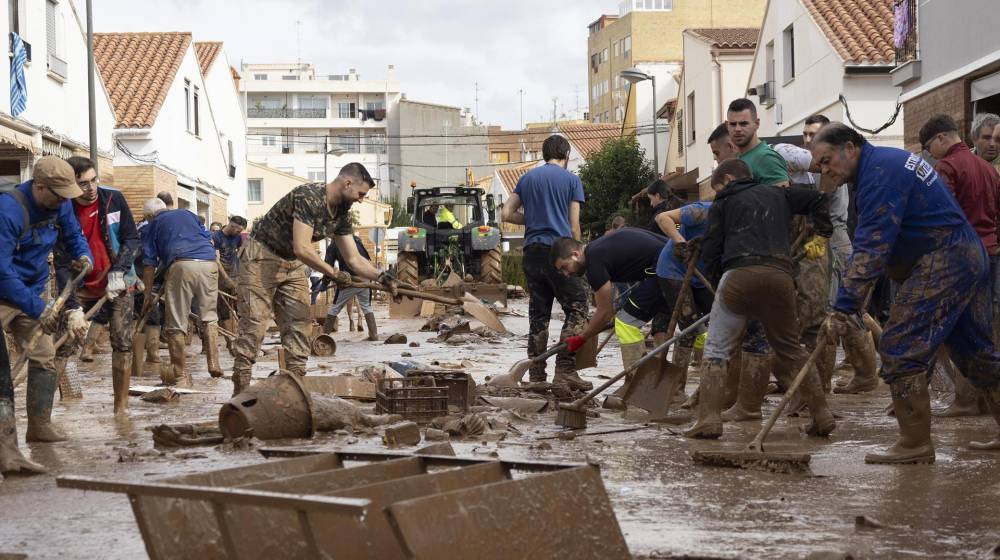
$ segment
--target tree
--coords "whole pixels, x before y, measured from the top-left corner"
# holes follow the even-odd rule
[[[629,223],[634,223],[637,217],[629,206],[629,200],[636,193],[650,184],[656,178],[656,173],[633,135],[606,141],[600,150],[590,155],[579,169],[579,175],[583,183],[586,199],[581,212],[581,229],[584,237],[597,238],[605,232],[610,221],[617,213],[623,215]]]

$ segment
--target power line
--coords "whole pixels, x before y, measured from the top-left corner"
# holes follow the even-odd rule
[[[513,136],[540,135],[550,134],[552,131],[546,128],[541,128],[537,129],[516,131],[500,131],[492,133],[487,132],[477,133],[453,134],[404,134],[390,136],[384,135],[381,137],[404,138],[443,138],[484,137]],[[645,127],[647,126],[652,130],[653,120],[641,121],[627,127],[623,121],[619,127],[619,123],[603,123],[602,129],[619,128],[627,130]],[[248,133],[248,134],[276,136],[284,136],[280,133],[258,133]],[[319,135],[313,135],[308,137],[322,138],[329,136],[337,136],[333,134],[321,134]],[[288,129],[286,127],[266,127],[278,130]],[[565,133],[565,130],[560,129],[560,131]],[[572,129],[568,132],[574,132]],[[571,127],[576,125],[570,124]]]

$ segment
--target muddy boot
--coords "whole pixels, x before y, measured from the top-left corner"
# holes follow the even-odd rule
[[[830,342],[826,342],[823,347],[820,354],[817,359],[816,364],[819,375],[822,385],[824,393],[829,394],[832,388],[832,378],[836,361],[836,354],[837,346]]]
[[[246,390],[249,386],[251,382],[251,371],[240,371],[234,368],[232,379],[234,387],[232,396],[235,397]]]
[[[207,356],[209,351],[209,343],[207,334],[207,330],[204,324],[200,328],[200,336],[201,344],[202,348],[200,353]]]
[[[976,416],[982,414],[979,403],[982,392],[972,386],[964,376],[959,373],[954,366],[945,368],[954,386],[955,393],[952,402],[944,410],[932,413],[934,416],[943,417],[963,417]]]
[[[206,356],[208,372],[212,378],[220,378],[224,375],[219,363],[218,326],[215,322],[203,326],[205,343],[207,350]]]
[[[722,406],[723,410],[729,409],[736,403],[739,390],[739,381],[742,369],[743,362],[742,358],[743,354],[742,350],[736,349],[732,354],[727,364],[727,368],[723,396]],[[690,399],[684,403],[686,406]]]
[[[327,315],[324,320],[323,327],[323,334],[329,334],[337,331],[337,318],[331,315]]]
[[[875,464],[933,463],[935,459],[934,447],[930,434],[930,398],[925,375],[913,375],[890,384],[892,401],[900,431],[900,435],[895,444],[884,452],[867,454],[865,458],[866,463]]]
[[[676,346],[671,361],[674,365],[680,365],[683,369],[683,373],[678,380],[676,388],[670,403],[679,406],[686,402],[688,397],[685,391],[692,354],[694,349],[690,347]]]
[[[378,341],[378,335],[377,326],[375,318],[374,313],[366,313],[364,317],[367,326],[368,334],[367,340],[372,341]]]
[[[1000,384],[990,390],[984,391],[985,396],[991,412],[998,426],[1000,426]],[[989,441],[983,442],[970,442],[969,447],[976,450],[989,450],[991,451],[1000,450],[1000,434],[999,434]]]
[[[145,363],[159,363],[161,362],[159,354],[160,346],[161,326],[145,326],[146,338],[146,352]]]
[[[877,376],[876,353],[871,335],[867,331],[853,330],[842,337],[846,359],[853,365],[854,375],[849,383],[845,386],[834,390],[836,394],[856,394],[873,391],[878,387],[879,381]]]
[[[181,388],[188,388],[192,387],[192,380],[190,374],[185,371],[186,333],[177,331],[172,331],[167,334],[168,350],[170,358],[170,375],[175,385]],[[166,379],[163,379],[165,383],[169,384]]]
[[[739,386],[737,399],[735,403],[721,415],[724,422],[733,421],[742,421],[762,418],[761,409],[771,371],[771,355],[747,352],[742,352],[742,359],[743,363],[740,369]]]
[[[45,467],[24,457],[18,447],[16,428],[16,422],[13,402],[8,399],[0,399],[0,473],[42,474],[48,472]]]
[[[801,383],[789,406],[797,401],[801,403],[800,408],[808,407],[812,418],[811,422],[803,429],[807,435],[824,437],[830,434],[836,427],[835,419],[827,403],[815,364],[814,363],[809,372]],[[783,371],[778,367],[774,368],[774,372],[779,383],[785,387],[791,387],[796,376],[806,361],[806,357],[795,363],[791,371]]]
[[[722,394],[724,389],[726,363],[721,360],[708,360],[704,365],[699,390],[699,395],[697,407],[697,418],[695,424],[683,433],[688,438],[715,439],[721,437],[723,430],[721,411]]]
[[[112,375],[114,406],[114,414],[128,414],[128,402],[132,360],[132,354],[112,351]]]
[[[644,342],[620,344],[620,350],[622,361],[623,369],[627,369],[644,355],[645,351],[645,346]],[[624,410],[627,408],[624,400],[625,391],[629,381],[631,378],[631,374],[627,375],[623,384],[610,395],[606,397],[602,406],[607,409],[616,410]]]
[[[28,424],[25,437],[27,442],[56,442],[66,440],[66,436],[51,421],[51,415],[54,396],[57,384],[56,371],[31,367],[28,373],[26,399],[26,409],[28,417]]]
[[[572,370],[565,371],[557,368],[552,383],[555,385],[562,385],[567,387],[572,390],[583,391],[589,391],[593,389],[592,383],[584,380],[579,377],[576,371]]]

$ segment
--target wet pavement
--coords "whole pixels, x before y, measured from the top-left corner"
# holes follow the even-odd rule
[[[954,558],[991,557],[1000,540],[997,506],[1000,495],[1000,454],[967,450],[964,446],[971,439],[985,439],[996,430],[992,418],[933,419],[937,464],[922,466],[876,466],[863,464],[864,454],[891,444],[896,434],[895,420],[883,414],[889,395],[885,386],[865,396],[830,395],[831,406],[842,416],[832,437],[822,440],[799,437],[798,428],[806,419],[784,418],[777,424],[764,449],[812,452],[812,477],[697,466],[687,457],[691,449],[739,449],[754,436],[760,421],[729,424],[721,441],[690,441],[678,435],[681,426],[653,425],[631,432],[545,440],[552,449],[532,449],[538,438],[555,435],[554,412],[541,414],[502,441],[452,440],[458,455],[498,453],[500,457],[597,462],[632,554],[644,558],[803,558],[818,552],[851,552],[855,558]],[[154,451],[150,426],[213,419],[231,392],[231,381],[210,379],[196,341],[187,360],[201,394],[183,395],[177,403],[153,404],[130,398],[131,416],[116,420],[111,413],[110,354],[98,354],[94,363],[70,364],[83,372],[85,400],[56,403],[54,417],[72,439],[60,444],[24,444],[23,385],[16,393],[22,449],[57,475],[74,474],[125,481],[139,481],[263,461],[258,452],[213,446]],[[145,549],[125,495],[57,489],[53,475],[30,477],[9,477],[0,484],[0,553],[27,553],[33,558],[145,558]],[[456,345],[427,342],[435,334],[417,332],[423,320],[388,320],[385,307],[378,310],[381,337],[403,331],[418,347],[363,341],[364,333],[336,333],[337,356],[310,360],[310,373],[330,375],[373,362],[405,359],[472,363],[467,369],[479,383],[523,357],[527,330],[526,301],[511,304],[522,316],[503,316],[514,337],[499,342]],[[309,441],[267,441],[267,445],[317,444],[355,449],[385,449],[376,437],[326,434]],[[621,368],[614,340],[600,353],[600,366],[582,375],[597,384]],[[635,426],[641,415],[604,412],[601,418],[588,420],[590,431]],[[257,364],[254,375],[261,378],[277,368],[274,353]],[[866,516],[880,527],[856,527],[856,516]],[[133,384],[155,385],[155,377],[133,378]],[[228,375],[233,360],[222,350],[222,365]],[[561,323],[553,319],[551,343]],[[765,413],[778,402],[772,395]]]

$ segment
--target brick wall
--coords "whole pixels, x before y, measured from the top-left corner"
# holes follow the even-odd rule
[[[176,176],[169,172],[151,165],[145,166],[119,166],[114,168],[114,180],[111,184],[123,193],[137,222],[142,220],[142,206],[146,200],[153,197],[159,192],[165,190],[176,196]]]
[[[971,119],[970,110],[965,100],[969,98],[967,90],[967,82],[963,79],[957,79],[910,100],[904,103],[904,147],[908,150],[920,153],[919,130],[932,115],[939,113],[945,113],[955,119],[964,136],[970,125]]]
[[[225,225],[228,223],[228,214],[227,199],[213,194],[210,196],[212,212],[210,222],[219,222]]]

